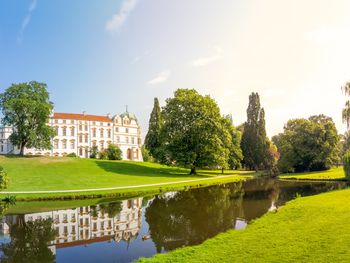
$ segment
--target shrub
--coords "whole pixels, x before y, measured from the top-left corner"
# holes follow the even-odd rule
[[[106,151],[107,151],[107,155],[109,160],[122,160],[122,152],[120,148],[116,145],[112,144],[109,144],[109,145]]]
[[[98,155],[99,155],[99,159],[106,160],[104,159],[108,159],[108,154],[106,149],[102,150],[101,150]]]
[[[96,159],[99,153],[98,149],[99,148],[95,145],[91,147],[90,154],[90,158],[95,159]]]
[[[344,164],[343,168],[344,168],[345,175],[347,179],[350,179],[350,150],[348,150],[344,155],[343,160]]]
[[[70,153],[65,156],[67,157],[77,157],[76,153],[72,152],[74,153]]]
[[[4,168],[0,166],[0,189],[4,189],[8,187],[8,180],[9,182],[7,174],[4,169]]]
[[[143,159],[143,161],[148,162],[153,162],[154,160],[152,156],[148,150],[146,149],[145,145],[142,145],[141,150],[142,155]]]

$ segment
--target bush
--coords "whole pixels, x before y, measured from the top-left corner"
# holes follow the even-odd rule
[[[74,153],[70,153],[65,156],[67,157],[77,157],[76,153],[72,152]]]
[[[0,166],[0,189],[4,189],[8,187],[8,182],[9,182],[7,174],[4,169],[4,168]]]
[[[116,145],[112,144],[109,144],[109,145],[106,151],[107,151],[107,155],[109,160],[122,160],[122,152],[120,148]]]
[[[101,150],[98,155],[100,157],[98,158],[104,160],[108,159],[108,154],[106,149],[102,150]]]
[[[97,158],[99,151],[98,152],[98,148],[95,144],[95,146],[92,146],[90,152],[90,158],[95,159]]]
[[[350,151],[348,150],[344,155],[343,160],[344,164],[343,168],[344,168],[345,175],[347,179],[350,179]]]
[[[146,148],[145,145],[142,145],[141,150],[142,155],[143,159],[143,161],[148,162],[153,162],[154,160],[154,159],[150,153]]]

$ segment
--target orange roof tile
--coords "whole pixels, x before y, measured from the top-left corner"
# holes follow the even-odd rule
[[[112,122],[112,120],[106,116],[102,116],[85,114],[64,113],[56,113],[56,111],[53,115],[53,118],[56,119],[65,119],[80,120],[93,121],[108,122]]]

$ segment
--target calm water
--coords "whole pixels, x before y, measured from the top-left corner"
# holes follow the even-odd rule
[[[346,183],[336,182],[323,183],[315,182],[301,182],[256,179],[248,181],[177,192],[172,192],[145,198],[138,198],[91,206],[79,207],[70,209],[24,214],[8,214],[3,217],[0,232],[0,252],[1,262],[131,262],[141,257],[149,257],[158,252],[165,252],[183,246],[199,244],[209,238],[229,229],[243,229],[252,220],[296,197],[296,195],[306,196],[346,187]]]

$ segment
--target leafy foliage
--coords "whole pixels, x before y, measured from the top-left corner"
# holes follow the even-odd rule
[[[112,144],[109,144],[108,148],[106,149],[107,153],[107,156],[109,160],[122,160],[122,152],[120,148],[116,145]]]
[[[6,172],[2,166],[0,166],[0,189],[4,189],[8,187],[8,183],[9,181],[8,176]]]
[[[147,149],[152,156],[158,160],[161,160],[163,156],[161,149],[161,130],[163,122],[162,115],[160,107],[158,98],[154,98],[154,106],[150,116],[148,132],[145,138],[145,149]],[[145,158],[145,155],[142,156]]]
[[[346,178],[349,179],[350,179],[350,151],[347,151],[344,156],[343,159],[344,166],[343,166]]]
[[[67,153],[66,157],[77,157],[76,153],[73,152],[68,154]]]
[[[278,165],[279,169],[284,172],[295,172],[312,171],[327,170],[335,163],[339,161],[339,137],[334,123],[331,118],[323,115],[316,115],[318,116],[313,116],[308,119],[296,119],[290,120],[284,128],[284,132],[272,138],[277,147],[281,156]]]
[[[47,85],[43,83],[39,83],[35,81],[32,81],[28,83],[12,84],[4,93],[0,94],[0,107],[4,116],[3,121],[5,125],[13,126],[14,130],[10,137],[11,143],[20,149],[20,154],[23,155],[25,147],[41,149],[51,149],[51,139],[55,134],[54,130],[49,126],[47,125],[49,116],[53,108],[53,104],[49,100],[49,94],[47,90]]]
[[[187,167],[191,167],[191,174],[196,174],[196,167],[220,167],[224,168],[228,167],[228,161],[229,159],[232,146],[232,140],[230,132],[227,126],[227,121],[223,121],[217,103],[209,96],[202,96],[196,90],[178,89],[174,94],[174,98],[167,99],[166,105],[163,109],[162,114],[164,122],[161,132],[162,144],[164,155],[169,163],[175,163]]]
[[[99,153],[98,149],[99,148],[95,145],[91,147],[90,152],[90,158],[95,159],[96,159]]]
[[[148,162],[153,162],[154,160],[152,156],[145,146],[146,145],[142,145],[141,148],[142,155],[143,159],[143,161]]]
[[[256,170],[260,169],[275,170],[274,164],[276,155],[272,154],[273,148],[269,140],[266,135],[265,120],[265,110],[261,107],[259,94],[253,92],[249,97],[249,104],[247,110],[247,120],[243,126],[243,132],[241,145],[243,153],[243,163],[247,168]]]

